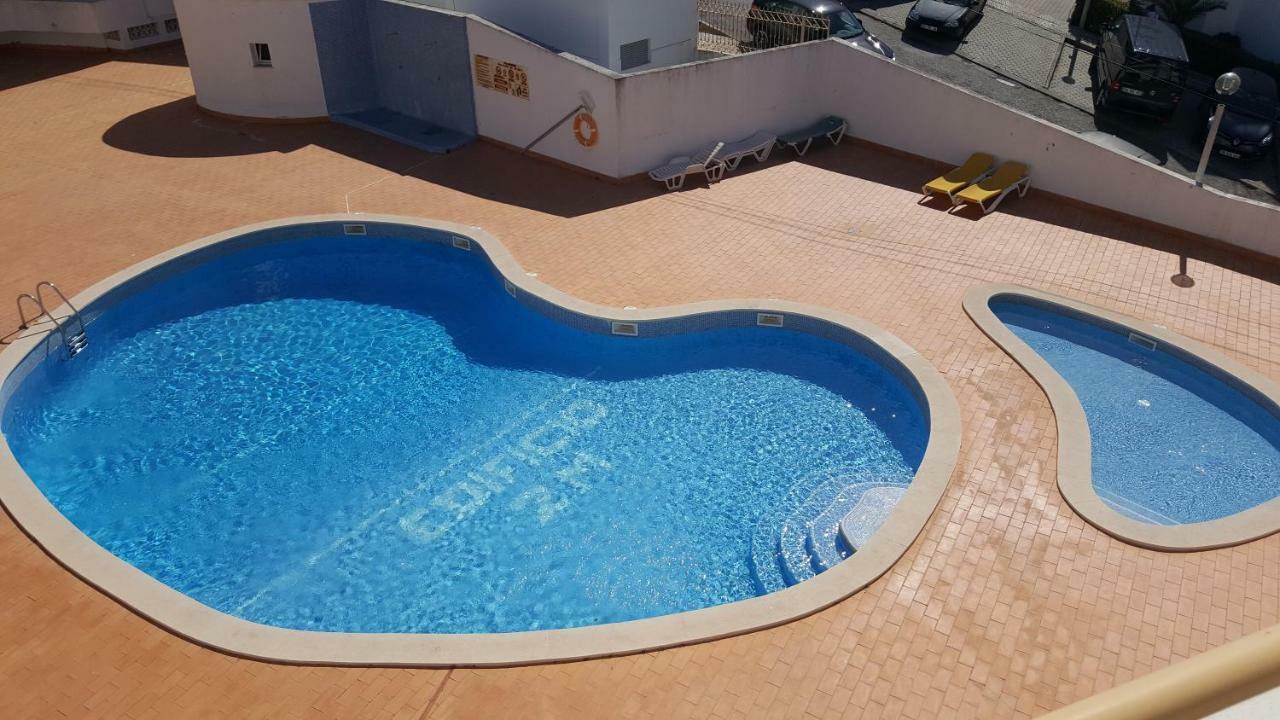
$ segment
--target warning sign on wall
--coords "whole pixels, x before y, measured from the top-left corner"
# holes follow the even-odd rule
[[[476,82],[480,86],[520,98],[529,100],[529,80],[526,70],[521,66],[506,62],[496,62],[487,56],[476,54],[474,58]]]

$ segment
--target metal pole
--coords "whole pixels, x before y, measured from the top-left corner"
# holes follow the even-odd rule
[[[1078,23],[1078,27],[1085,29],[1087,26],[1087,18],[1091,8],[1092,0],[1086,0],[1085,4]]]
[[[1225,104],[1219,103],[1215,111],[1206,139],[1195,178],[1195,184],[1198,188],[1203,186],[1203,179],[1214,145],[1225,109]]]

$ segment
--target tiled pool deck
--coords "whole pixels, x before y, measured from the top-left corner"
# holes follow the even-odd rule
[[[151,625],[69,575],[0,515],[0,715],[7,717],[246,718],[741,717],[1030,717],[1280,621],[1280,535],[1225,550],[1172,555],[1128,546],[1092,528],[1066,506],[1055,485],[1055,432],[1047,401],[1036,385],[963,314],[962,294],[977,283],[1007,282],[1045,289],[1162,325],[1221,350],[1275,380],[1280,377],[1280,266],[1206,249],[1202,244],[1033,193],[980,220],[916,204],[916,190],[937,168],[854,144],[734,175],[715,187],[668,195],[647,184],[608,185],[481,143],[444,157],[427,155],[345,127],[241,125],[197,112],[188,73],[173,49],[116,58],[0,51],[0,257],[0,327],[17,327],[10,298],[47,277],[72,292],[162,250],[238,225],[287,216],[350,210],[428,217],[478,225],[503,239],[523,265],[557,288],[597,303],[646,307],[729,297],[770,297],[827,306],[875,322],[917,348],[944,374],[960,401],[965,427],[960,463],[942,503],[918,541],[888,575],[848,600],[804,620],[738,638],[617,659],[501,670],[421,670],[290,667],[237,659],[198,647]],[[1191,252],[1192,289],[1170,284],[1179,251]]]

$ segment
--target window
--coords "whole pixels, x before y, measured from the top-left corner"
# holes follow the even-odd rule
[[[650,55],[649,38],[625,44],[620,46],[620,64],[623,71],[649,64],[650,62]]]
[[[270,49],[268,44],[264,43],[252,43],[251,47],[253,63],[254,67],[272,67],[272,58]]]
[[[176,17],[165,20],[165,33],[172,34],[179,32],[179,22]]]

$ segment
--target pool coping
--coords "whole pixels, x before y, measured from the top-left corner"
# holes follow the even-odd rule
[[[306,665],[410,667],[503,667],[630,654],[728,637],[788,623],[824,609],[865,588],[889,570],[918,538],[940,501],[957,463],[962,438],[959,405],[947,382],[929,362],[899,338],[868,322],[828,308],[780,300],[718,300],[647,309],[617,308],[586,302],[560,291],[529,275],[501,241],[478,227],[407,217],[356,213],[293,217],[235,228],[163,252],[100,281],[71,299],[82,310],[132,279],[197,250],[258,232],[301,225],[336,223],[380,223],[441,231],[470,239],[482,248],[497,274],[515,288],[549,304],[606,321],[647,322],[714,313],[753,311],[803,315],[830,323],[868,341],[901,365],[917,384],[929,415],[929,438],[918,472],[901,501],[867,545],[843,562],[812,579],[771,594],[675,614],[589,627],[507,633],[461,634],[353,633],[291,630],[240,619],[207,606],[145,574],[92,541],[54,507],[21,468],[6,442],[0,442],[0,502],[21,529],[57,563],[142,617],[197,644],[237,656],[266,661]],[[0,352],[0,383],[5,382],[42,343],[53,343],[53,334],[42,331],[27,333]],[[54,313],[65,316],[65,306]]]
[[[1097,493],[1092,482],[1091,437],[1084,409],[1070,384],[1045,360],[1011,330],[990,310],[991,299],[1002,296],[1023,297],[1037,302],[1056,305],[1148,337],[1175,348],[1247,387],[1280,409],[1280,384],[1226,356],[1220,351],[1154,324],[1056,294],[1010,284],[987,284],[971,288],[964,297],[964,310],[981,330],[1031,376],[1047,395],[1056,420],[1058,433],[1057,464],[1058,489],[1070,506],[1091,524],[1110,535],[1131,544],[1162,551],[1199,551],[1231,546],[1253,541],[1280,531],[1280,497],[1226,517],[1203,522],[1166,525],[1149,524],[1128,517],[1111,508]]]

